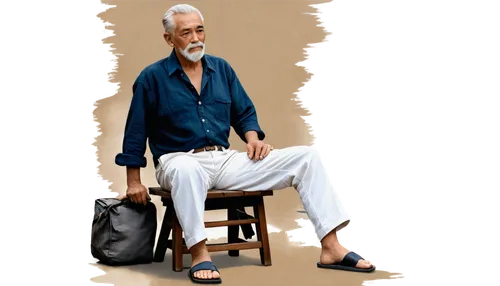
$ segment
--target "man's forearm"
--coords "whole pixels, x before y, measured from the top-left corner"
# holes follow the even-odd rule
[[[136,167],[127,167],[127,185],[129,186],[137,184],[141,184],[140,173],[140,168]]]
[[[251,130],[251,131],[246,132],[245,134],[245,138],[247,142],[257,141],[259,140],[258,135],[256,131]]]

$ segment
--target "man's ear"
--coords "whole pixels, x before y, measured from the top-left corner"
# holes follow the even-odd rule
[[[164,38],[168,45],[170,45],[172,47],[174,46],[174,42],[173,44],[172,38],[169,32],[165,32],[163,35],[164,35]]]

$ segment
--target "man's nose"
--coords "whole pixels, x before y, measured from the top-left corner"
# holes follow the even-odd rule
[[[196,33],[196,31],[193,35],[191,42],[194,43],[200,42],[199,41],[199,39]]]

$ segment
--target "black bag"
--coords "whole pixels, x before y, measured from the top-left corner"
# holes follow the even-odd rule
[[[157,227],[156,206],[149,201],[146,206],[133,203],[127,199],[122,200],[111,198],[102,198],[95,201],[95,213],[92,225],[91,246],[91,252],[94,258],[98,259],[101,263],[109,265],[126,265],[151,263],[153,260],[153,251]]]

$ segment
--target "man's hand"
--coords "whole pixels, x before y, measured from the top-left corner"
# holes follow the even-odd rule
[[[147,191],[147,188],[143,185],[139,183],[135,183],[128,186],[127,190],[126,195],[120,197],[120,200],[127,198],[129,198],[133,203],[146,205],[148,201],[152,200],[151,199]]]
[[[262,141],[258,140],[253,140],[248,142],[246,146],[247,148],[247,152],[249,159],[257,161],[260,160],[264,159],[273,149],[272,145],[266,144]]]

